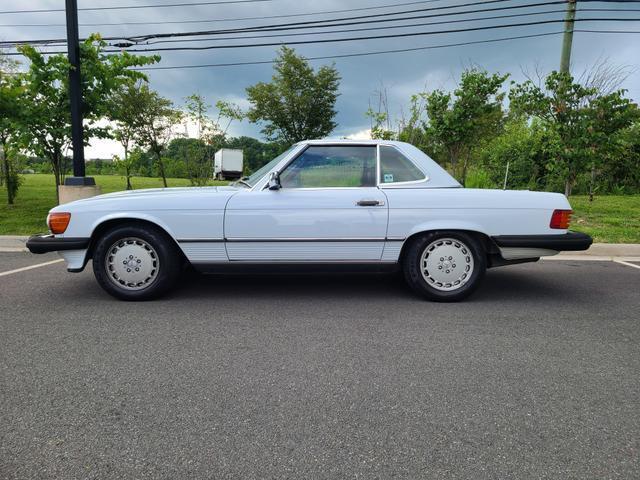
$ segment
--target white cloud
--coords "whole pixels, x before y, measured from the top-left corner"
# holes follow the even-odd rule
[[[350,140],[370,140],[371,138],[371,129],[367,129],[363,130],[357,131],[356,132],[349,134],[348,133],[345,137]]]
[[[114,140],[106,139],[91,139],[89,146],[85,147],[85,160],[102,159],[111,159],[114,155],[123,156],[124,151],[120,143]]]

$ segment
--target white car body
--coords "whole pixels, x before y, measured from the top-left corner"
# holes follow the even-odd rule
[[[221,187],[152,189],[116,192],[57,206],[51,212],[70,212],[71,219],[65,232],[53,239],[93,239],[103,226],[130,219],[155,224],[171,237],[189,262],[200,270],[213,270],[226,264],[261,263],[349,263],[394,264],[398,262],[404,245],[413,235],[433,231],[467,231],[481,236],[492,245],[488,251],[494,256],[488,267],[552,255],[565,248],[554,240],[567,238],[567,229],[550,228],[550,218],[555,210],[570,210],[570,205],[564,195],[555,193],[464,188],[433,160],[412,145],[393,141],[374,141],[320,140],[299,143],[250,188],[241,185]],[[305,149],[317,145],[361,146],[374,145],[378,153],[376,186],[367,187],[297,188],[268,189],[270,173],[280,172]],[[392,146],[424,172],[424,178],[418,181],[381,184],[379,154],[381,146]],[[71,271],[81,271],[91,255],[91,240],[85,248],[60,250]],[[568,246],[569,250],[586,249],[584,240],[579,248]],[[539,241],[508,241],[526,238]]]

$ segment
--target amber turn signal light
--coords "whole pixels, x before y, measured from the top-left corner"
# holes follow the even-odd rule
[[[71,214],[67,212],[61,212],[59,213],[53,213],[49,214],[48,219],[48,224],[50,231],[54,234],[60,234],[64,233],[68,226],[71,216]]]
[[[572,210],[554,210],[551,219],[550,224],[550,228],[555,229],[569,229],[570,220],[573,212]]]

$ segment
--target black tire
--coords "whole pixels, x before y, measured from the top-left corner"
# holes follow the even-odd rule
[[[486,252],[480,243],[472,235],[462,232],[453,232],[439,231],[424,234],[412,240],[406,248],[403,259],[403,271],[406,282],[415,292],[429,300],[443,302],[454,302],[462,300],[472,294],[479,285],[486,272]],[[453,248],[454,246],[460,250],[460,254],[463,258],[461,265],[446,263],[450,257],[433,258],[430,262],[438,262],[436,267],[441,273],[431,275],[428,271],[423,275],[422,263],[424,254],[428,257],[432,253],[424,253],[427,248],[433,248],[432,252],[437,252],[436,248]],[[434,276],[441,275],[444,268],[449,276],[447,268],[451,269],[451,282],[438,283]],[[465,276],[467,266],[470,266],[471,273]],[[439,241],[444,242],[439,246],[433,246]],[[453,240],[453,244],[447,243],[446,239]],[[472,263],[468,261],[467,254],[471,257]],[[456,286],[455,281],[459,282]]]
[[[96,280],[107,293],[121,300],[136,301],[148,300],[157,298],[171,289],[180,275],[183,261],[181,254],[172,239],[162,229],[145,225],[126,224],[112,228],[98,239],[93,252],[93,269]],[[124,248],[141,248],[140,260],[135,257],[130,261],[139,263],[149,269],[149,278],[136,284],[130,283],[128,287],[122,278],[118,278],[114,268],[114,261],[115,255],[121,255]]]

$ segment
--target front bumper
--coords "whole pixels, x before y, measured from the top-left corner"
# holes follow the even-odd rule
[[[536,235],[504,235],[492,237],[497,246],[501,248],[522,248],[541,249],[557,251],[578,251],[587,250],[591,245],[593,241],[589,235],[577,232],[568,232],[564,234]]]
[[[36,235],[32,236],[27,240],[26,245],[30,252],[36,254],[41,254],[56,251],[81,250],[85,250],[89,247],[90,238],[70,238],[56,237],[53,235],[49,234],[47,235]]]

